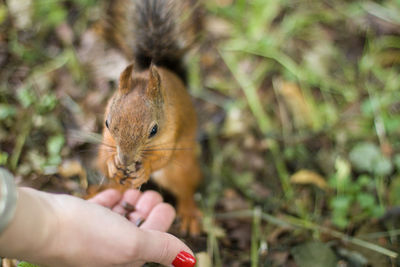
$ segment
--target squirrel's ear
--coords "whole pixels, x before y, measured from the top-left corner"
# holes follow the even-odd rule
[[[149,70],[149,82],[146,90],[148,95],[149,96],[153,98],[158,98],[161,91],[161,79],[159,74],[155,65],[151,64]]]
[[[132,80],[133,64],[130,64],[130,65],[126,67],[124,71],[121,73],[119,81],[119,91],[124,94],[129,93],[132,88]]]

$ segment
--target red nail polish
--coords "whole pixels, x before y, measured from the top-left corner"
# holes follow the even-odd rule
[[[190,254],[184,251],[181,251],[176,257],[173,262],[172,265],[175,267],[193,267],[196,263],[196,259]]]

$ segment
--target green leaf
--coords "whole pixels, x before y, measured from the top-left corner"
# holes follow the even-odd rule
[[[20,262],[18,265],[18,267],[40,267],[40,266],[26,262]]]
[[[42,114],[46,113],[52,110],[53,110],[57,103],[57,99],[55,95],[53,94],[46,94],[41,98],[37,108],[38,108],[38,111]]]
[[[348,226],[349,222],[349,220],[346,215],[341,213],[333,212],[332,216],[332,220],[333,224],[342,229],[346,228]]]
[[[393,168],[391,161],[382,155],[379,156],[374,163],[374,168],[373,172],[377,175],[382,176],[386,176],[390,174],[392,172]]]
[[[60,164],[62,160],[61,157],[62,156],[57,155],[53,155],[48,159],[47,164],[48,165],[52,166]]]
[[[360,175],[357,180],[357,183],[362,187],[367,187],[371,185],[372,184],[374,184],[374,182],[370,176],[366,175]]]
[[[5,165],[7,163],[8,157],[9,156],[7,152],[0,151],[0,165]]]
[[[359,193],[357,196],[357,201],[363,209],[367,209],[371,208],[376,205],[375,201],[375,198],[371,194],[365,193]]]
[[[399,206],[400,204],[400,176],[396,176],[392,181],[390,186],[389,189],[389,195],[390,205],[393,206]]]
[[[47,150],[49,155],[52,156],[59,156],[59,154],[65,142],[65,139],[63,135],[57,135],[49,138],[49,139],[47,142]]]
[[[35,102],[36,99],[34,95],[29,88],[25,87],[17,91],[17,97],[21,105],[26,108],[30,106],[30,105]]]
[[[295,260],[296,264],[300,267],[318,267],[322,266],[327,267],[337,267],[337,257],[329,246],[323,243],[319,242],[310,242],[308,243],[302,244],[295,247],[291,250],[291,252]]]
[[[61,1],[59,0],[53,0],[51,1],[45,1],[47,2],[39,1],[34,1],[34,10],[35,16],[38,20],[38,18],[43,18],[42,19],[41,23],[47,27],[53,27],[58,25],[64,21],[67,16],[67,12],[64,8]]]
[[[351,204],[353,203],[351,195],[338,195],[334,197],[330,200],[330,205],[332,209],[332,220],[335,225],[341,228],[345,228],[348,224],[349,223],[348,216]]]
[[[370,100],[368,99],[363,102],[362,102],[361,106],[361,110],[364,115],[371,116],[373,115],[373,106]]]
[[[392,171],[393,167],[391,161],[384,156],[381,152],[378,146],[372,143],[365,142],[356,145],[351,151],[349,157],[351,162],[357,171],[366,171],[372,174],[375,174],[380,176],[384,176],[389,175]]]
[[[371,215],[375,218],[379,218],[383,216],[385,212],[385,208],[382,206],[376,206],[372,207],[371,211]]]
[[[368,143],[364,142],[366,143],[357,144],[351,151],[349,157],[351,162],[356,169],[360,171],[365,171],[372,172],[372,167],[375,160],[380,156],[380,152],[378,147],[374,144],[372,143]]]
[[[339,195],[337,196],[332,198],[331,203],[332,208],[337,211],[346,212],[348,211],[351,203],[351,197],[347,195]]]
[[[1,24],[6,20],[8,11],[6,6],[4,4],[0,4],[0,24]]]
[[[390,134],[395,134],[400,127],[400,116],[388,115],[384,116],[381,117],[383,117],[385,129],[387,129],[387,132]]]
[[[16,113],[16,108],[14,106],[7,104],[0,103],[0,120],[2,120],[6,119],[10,117],[13,117]]]
[[[234,176],[235,182],[238,186],[243,187],[249,186],[250,184],[254,182],[254,174],[250,172],[245,172],[241,173],[238,173],[238,174]]]

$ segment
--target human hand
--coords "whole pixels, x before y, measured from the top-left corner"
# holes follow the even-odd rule
[[[164,203],[161,195],[154,191],[147,191],[143,193],[137,190],[129,189],[122,195],[116,190],[112,189],[108,189],[100,193],[88,200],[89,202],[97,204],[110,209],[115,212],[125,217],[130,221],[142,229],[146,229],[162,231],[167,231],[171,225],[175,217],[175,210],[171,205]]]
[[[170,265],[181,251],[186,251],[191,253],[190,249],[179,240],[173,236],[165,233],[173,222],[175,215],[175,211],[169,204],[163,203],[162,197],[154,191],[141,192],[137,190],[128,190],[122,195],[116,190],[110,189],[103,192],[86,202],[67,196],[57,196],[64,199],[58,202],[61,206],[59,210],[63,211],[61,217],[66,224],[65,228],[71,228],[68,234],[60,237],[59,244],[68,244],[73,258],[78,261],[70,266],[140,266],[145,262],[156,262],[166,265]],[[107,208],[112,209],[113,213],[97,205],[89,205],[95,203]],[[134,225],[143,222],[139,229]],[[115,213],[126,216],[129,221],[124,218]],[[66,213],[66,209],[75,212]],[[178,257],[182,258],[186,253]],[[75,201],[84,202],[79,204]],[[183,266],[193,266],[194,264]]]
[[[13,248],[4,249],[5,256],[9,255],[45,266],[83,266],[87,267],[116,266],[140,266],[145,262],[155,262],[170,266],[173,262],[175,266],[194,266],[194,259],[191,251],[185,244],[175,237],[162,231],[167,231],[176,214],[171,206],[162,202],[162,198],[158,193],[151,191],[143,193],[136,190],[128,190],[122,195],[116,190],[106,190],[87,201],[71,196],[50,194],[27,188],[21,188],[19,193],[23,212],[21,216],[29,210],[30,203],[37,199],[35,206],[43,206],[37,210],[43,219],[41,225],[42,229],[33,229],[40,234],[33,233],[36,247],[31,248],[20,247],[17,253],[13,253]],[[127,213],[123,206],[127,207],[127,202],[136,209]],[[23,221],[29,221],[22,229],[26,229],[33,222],[24,217]],[[133,223],[144,219],[143,223],[139,228]],[[126,214],[128,220],[119,214]],[[29,239],[28,235],[21,238]],[[15,235],[11,238],[18,240]],[[4,241],[9,237],[5,236]]]

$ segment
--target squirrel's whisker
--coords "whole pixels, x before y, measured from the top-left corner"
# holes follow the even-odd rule
[[[111,145],[103,142],[100,142],[99,145],[104,146],[111,148],[114,148],[115,150],[116,146],[115,145]]]
[[[117,152],[117,150],[113,148],[103,147],[99,147],[97,151],[100,153],[104,153],[104,152],[113,154],[114,156]]]
[[[96,148],[88,148],[86,149],[79,149],[74,152],[79,153],[93,152],[97,152],[99,150]],[[109,152],[110,152],[114,151],[110,149],[111,150],[104,148],[100,148]]]
[[[150,148],[159,147],[166,146],[168,147],[174,144],[173,142],[168,142],[159,144],[151,145],[146,146],[146,148]]]
[[[147,149],[141,150],[145,152],[160,151],[177,151],[188,150],[192,150],[192,148],[157,148],[153,149]]]
[[[106,178],[103,174],[102,177],[99,183],[99,185],[103,185],[104,184],[106,180],[105,181]]]
[[[151,148],[165,146],[170,146],[174,144],[171,142],[168,143],[158,144],[147,146],[145,147],[147,148]]]

